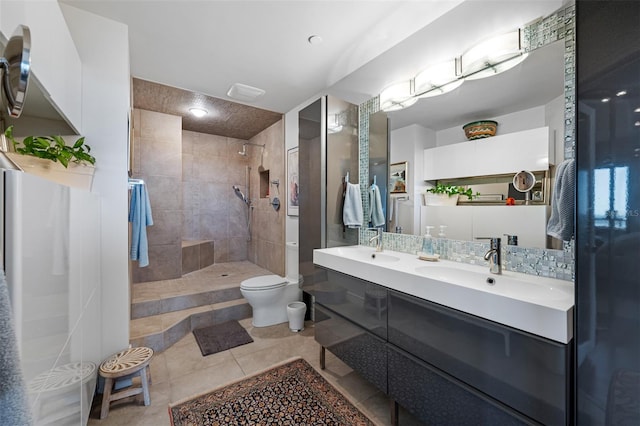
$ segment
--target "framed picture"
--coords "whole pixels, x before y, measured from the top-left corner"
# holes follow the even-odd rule
[[[389,193],[407,193],[408,167],[408,162],[399,162],[390,164],[389,171]]]
[[[288,149],[287,154],[287,215],[292,216],[299,216],[299,162],[298,147]]]

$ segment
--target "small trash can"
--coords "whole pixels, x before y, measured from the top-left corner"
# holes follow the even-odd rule
[[[289,321],[289,326],[290,330],[294,332],[298,332],[304,330],[304,319],[306,311],[306,304],[302,302],[292,302],[287,305],[287,314]]]

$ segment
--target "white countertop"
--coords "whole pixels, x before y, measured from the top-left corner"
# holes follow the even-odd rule
[[[314,250],[313,262],[319,266],[331,269],[411,295],[565,344],[569,343],[573,337],[574,287],[572,283],[560,280],[506,271],[499,275],[489,273],[488,266],[477,266],[442,260],[435,262],[422,261],[415,255],[385,250],[381,253],[376,253],[374,247],[358,246],[347,246]],[[493,278],[494,285],[487,284],[488,278]]]

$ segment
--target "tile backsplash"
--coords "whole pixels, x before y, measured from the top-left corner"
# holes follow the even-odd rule
[[[565,243],[562,250],[531,248],[503,245],[501,255],[503,269],[515,272],[558,279],[568,281],[574,281],[574,257],[573,242]],[[488,266],[488,262],[483,259],[489,248],[489,242],[464,241],[439,238],[434,238],[435,246],[435,252],[439,254],[441,259],[470,264]],[[403,234],[383,233],[383,245],[385,249],[404,253],[415,254],[422,249],[423,236]],[[369,243],[370,238],[375,235],[375,231],[361,230],[360,235],[360,245],[375,246],[375,242]]]

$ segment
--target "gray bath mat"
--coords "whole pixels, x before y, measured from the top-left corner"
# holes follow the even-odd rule
[[[202,355],[205,356],[253,342],[253,340],[242,326],[234,320],[207,327],[193,330],[193,333],[200,348]]]

